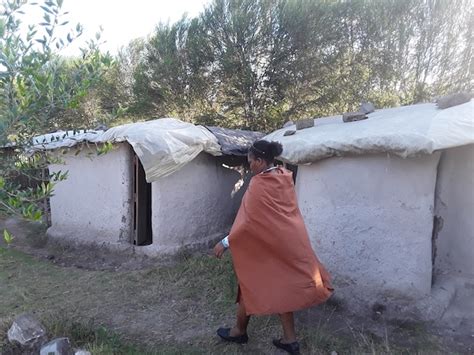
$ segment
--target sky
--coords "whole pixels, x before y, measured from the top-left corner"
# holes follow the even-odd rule
[[[156,25],[161,22],[173,22],[179,19],[186,13],[190,17],[198,15],[211,0],[64,0],[62,10],[70,13],[64,18],[70,21],[69,26],[74,25],[79,22],[84,28],[84,33],[81,40],[76,41],[61,53],[65,55],[76,55],[80,53],[79,49],[86,39],[93,38],[102,25],[103,30],[101,40],[106,42],[101,45],[101,49],[115,54],[121,46],[125,46],[132,40],[139,37],[144,37],[153,32]],[[41,22],[41,17],[30,8],[26,8],[23,23]]]

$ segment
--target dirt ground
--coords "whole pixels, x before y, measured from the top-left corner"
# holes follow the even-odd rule
[[[271,339],[280,335],[280,328],[276,317],[256,317],[251,320],[249,332],[250,342],[243,346],[222,343],[214,334],[218,327],[232,324],[234,319],[236,282],[233,274],[230,254],[220,261],[210,256],[207,251],[191,255],[183,253],[172,258],[161,259],[109,251],[99,247],[66,247],[47,241],[41,229],[12,220],[0,221],[0,232],[6,226],[15,237],[13,244],[8,248],[0,241],[0,247],[4,248],[0,255],[0,351],[2,332],[16,315],[27,311],[36,313],[42,320],[66,319],[104,326],[116,333],[126,342],[138,344],[153,353],[211,353],[278,354],[271,344]],[[413,353],[442,354],[451,353],[474,354],[474,337],[464,329],[451,329],[442,325],[399,320],[393,321],[378,317],[359,317],[352,315],[335,302],[330,301],[325,305],[297,313],[297,322],[303,353],[328,354],[335,350],[338,354],[369,353]]]

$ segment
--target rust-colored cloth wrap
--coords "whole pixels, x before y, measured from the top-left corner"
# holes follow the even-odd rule
[[[291,312],[325,302],[330,296],[333,290],[330,281],[330,276],[316,256],[311,246],[302,216],[299,210],[291,172],[279,167],[274,171],[256,175],[252,179],[246,192],[229,236],[229,243],[235,270],[239,285],[239,302],[243,302],[248,315],[258,315]]]

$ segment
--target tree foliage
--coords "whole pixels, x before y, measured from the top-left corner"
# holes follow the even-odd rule
[[[196,18],[184,18],[172,24],[161,24],[143,45],[131,47],[134,52],[131,77],[130,109],[133,114],[149,117],[174,115],[195,122],[267,130],[279,127],[285,120],[336,113],[356,109],[362,100],[369,100],[379,107],[407,104],[429,100],[436,96],[455,91],[472,90],[474,4],[468,0],[352,0],[348,1],[308,0],[215,0]]]
[[[104,68],[111,64],[111,57],[101,54],[95,42],[90,40],[87,48],[83,49],[81,58],[64,58],[57,53],[82,34],[82,26],[77,24],[62,38],[57,35],[58,29],[70,25],[61,11],[62,0],[49,0],[37,5],[30,5],[27,1],[17,0],[3,1],[3,13],[0,19],[0,64],[2,69],[0,73],[0,131],[4,139],[10,134],[30,134],[60,128],[82,126],[83,122],[71,122],[61,113],[65,110],[78,107],[82,97],[86,96],[88,89],[101,79]],[[36,24],[29,24],[26,36],[21,30],[23,10],[27,6],[37,6],[43,13],[43,22]]]

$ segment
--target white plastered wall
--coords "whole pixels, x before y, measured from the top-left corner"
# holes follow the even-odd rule
[[[71,149],[66,155],[58,154],[59,158],[63,160],[63,164],[49,165],[50,172],[68,171],[68,176],[66,180],[57,183],[54,190],[54,195],[50,200],[52,225],[47,232],[50,236],[65,240],[92,243],[107,243],[130,242],[132,223],[132,203],[131,199],[132,177],[131,147],[126,143],[115,145],[113,150],[103,155],[98,156],[96,148],[84,148],[79,154],[75,155],[76,149]]]
[[[202,245],[218,233],[225,233],[230,227],[236,214],[237,199],[241,199],[241,194],[233,194],[234,187],[240,178],[240,174],[219,164],[216,158],[202,152],[199,156],[180,170],[167,177],[161,178],[152,184],[152,218],[153,244],[142,248],[150,251],[172,253],[184,246]]]
[[[438,173],[436,208],[436,214],[440,221],[440,229],[436,237],[436,249],[435,268],[438,274],[449,273],[466,276],[474,276],[474,144],[447,150],[442,153]]]
[[[429,294],[431,287],[432,266],[431,247],[436,171],[440,154],[435,154],[406,160],[388,155],[378,154],[367,156],[332,158],[309,165],[298,167],[296,186],[300,208],[306,223],[314,250],[333,276],[337,294],[368,300],[383,296],[409,299]]]

